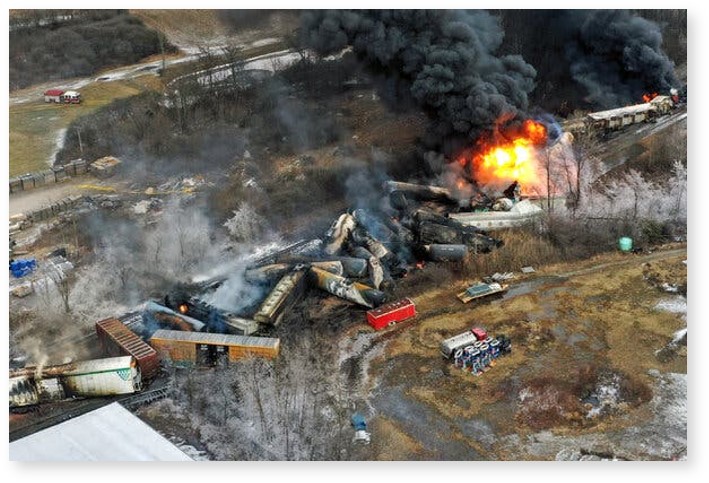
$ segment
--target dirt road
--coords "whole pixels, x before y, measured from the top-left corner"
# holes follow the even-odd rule
[[[9,216],[33,211],[74,194],[82,194],[90,191],[80,186],[88,181],[86,178],[74,178],[63,182],[22,192],[11,194],[9,197]]]

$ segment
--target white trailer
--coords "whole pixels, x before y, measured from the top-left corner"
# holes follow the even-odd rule
[[[444,358],[449,359],[453,356],[458,349],[474,344],[478,340],[475,334],[470,329],[464,333],[452,337],[441,342],[440,350]]]

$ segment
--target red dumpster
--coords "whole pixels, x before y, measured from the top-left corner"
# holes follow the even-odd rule
[[[412,300],[407,297],[396,302],[383,305],[375,309],[367,311],[367,321],[375,330],[379,330],[412,317],[416,316],[415,305]]]

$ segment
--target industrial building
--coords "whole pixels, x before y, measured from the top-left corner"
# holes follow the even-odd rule
[[[20,439],[9,444],[9,460],[14,461],[192,461],[190,457],[153,429],[118,403],[108,405]]]

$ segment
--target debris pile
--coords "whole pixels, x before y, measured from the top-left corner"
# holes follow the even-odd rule
[[[113,176],[117,171],[122,162],[117,158],[110,156],[106,156],[95,161],[89,165],[89,172],[98,178],[103,179]]]

